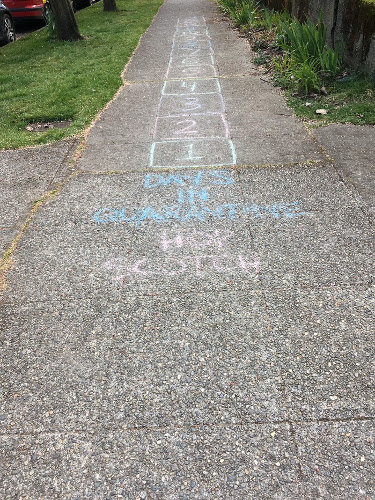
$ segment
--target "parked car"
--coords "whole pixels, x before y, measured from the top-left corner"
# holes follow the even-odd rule
[[[15,41],[16,38],[14,24],[11,13],[3,3],[4,2],[0,1],[0,44],[1,46],[11,42]]]
[[[5,4],[13,16],[14,20],[30,20],[28,19],[43,20],[44,18],[44,0],[3,0]]]
[[[11,13],[11,14],[15,20],[43,20],[45,16],[46,0],[3,0],[4,3]],[[71,0],[74,11],[75,10],[92,5],[96,0]]]

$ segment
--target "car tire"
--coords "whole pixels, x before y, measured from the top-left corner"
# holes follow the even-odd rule
[[[0,45],[5,45],[14,41],[15,41],[16,37],[14,25],[14,23],[12,19],[9,14],[5,13],[4,14],[1,20],[1,28],[0,26],[1,32]]]

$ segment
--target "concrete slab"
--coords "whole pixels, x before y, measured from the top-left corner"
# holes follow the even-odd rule
[[[232,331],[235,338],[239,335],[240,331],[244,331],[244,338],[248,338],[247,325],[259,325],[260,332],[265,330],[268,324],[265,315],[265,304],[262,300],[262,292],[249,290],[228,290],[219,292],[214,296],[208,292],[194,292],[187,294],[166,294],[160,295],[154,294],[138,296],[124,291],[118,310],[117,318],[118,334],[114,340],[113,349],[113,356],[128,343],[128,349],[133,354],[146,352],[151,349],[154,335],[157,342],[167,344],[171,342],[183,344],[185,339],[182,335],[174,335],[180,329],[185,329],[187,336],[187,343],[191,343],[194,349],[194,342],[206,343],[206,347],[210,344],[216,348],[220,344],[225,345]],[[221,334],[226,335],[227,340],[221,339]],[[206,328],[207,334],[201,333]],[[255,339],[256,334],[251,338]]]
[[[210,35],[214,49],[216,62],[218,67],[219,76],[244,75],[256,75],[256,68],[252,61],[253,56],[248,42],[246,39],[238,37],[238,34],[229,27],[227,23],[222,21],[220,14],[215,16],[211,19],[207,19],[207,24],[209,28]]]
[[[293,420],[326,419],[344,420],[350,418],[372,417],[374,410],[373,388],[371,382],[373,370],[374,330],[374,287],[345,287],[333,285],[316,289],[306,289],[296,288],[278,292],[270,288],[264,291],[271,322],[272,334],[275,344],[285,386],[289,417]]]
[[[96,296],[100,294],[107,298],[118,296],[120,284],[107,279],[107,270],[102,268],[102,263],[106,261],[115,247],[118,252],[126,253],[129,249],[133,236],[133,227],[119,225],[107,227],[97,224],[93,218],[98,206],[112,206],[120,198],[133,196],[132,186],[126,180],[116,176],[79,176],[63,189],[59,197],[55,200],[51,201],[37,213],[27,231],[26,236],[20,243],[14,257],[14,266],[8,277],[7,297],[12,297],[17,303],[52,300],[59,298]]]
[[[160,82],[155,83],[141,83],[130,85],[125,85],[110,106],[101,113],[99,122],[93,128],[87,139],[86,145],[88,149],[93,145],[100,144],[109,146],[118,142],[126,144],[129,143],[136,143],[151,142],[153,129],[160,100]]]
[[[374,267],[372,260],[374,249],[374,238],[373,229],[365,215],[361,212],[341,209],[334,211],[312,212],[306,216],[288,220],[276,219],[253,219],[251,229],[254,239],[254,247],[261,263],[262,274],[261,279],[266,287],[287,288],[291,286],[319,286],[333,284],[349,284],[354,285],[371,283],[373,279]]]
[[[318,145],[308,133],[301,122],[291,115],[291,111],[287,108],[283,98],[271,85],[261,81],[259,77],[255,79],[250,76],[250,81],[246,78],[233,78],[221,80],[222,93],[224,98],[229,128],[236,151],[238,165],[264,164],[298,162],[313,160],[324,160],[323,156],[319,149]]]
[[[330,164],[300,164],[302,165],[253,168],[239,169],[239,175],[240,183],[245,202],[254,203],[260,206],[271,206],[277,202],[283,202],[290,203],[297,202],[301,212],[306,211],[336,210],[340,208],[356,208],[357,204],[353,193],[342,180],[334,166]]]
[[[75,430],[87,428],[88,422],[92,425],[101,418],[101,401],[106,385],[107,350],[115,331],[115,319],[116,303],[106,299],[39,302],[16,307],[7,305],[2,311],[2,332],[4,347],[1,352],[1,375],[2,383],[1,406],[1,432],[10,434]]]
[[[335,124],[313,130],[314,135],[325,148],[342,172],[344,176],[355,188],[372,214],[375,215],[375,166],[374,162],[375,152],[375,126],[363,126]]]
[[[307,498],[347,498],[351,497],[364,498],[372,498],[375,493],[375,466],[373,452],[373,445],[375,436],[373,421],[358,421],[354,420],[345,422],[320,422],[296,426],[296,439],[301,459],[301,469],[304,479],[304,488]]]
[[[141,41],[132,58],[128,64],[124,76],[126,81],[159,81],[163,80],[168,62],[174,35],[174,29],[170,27],[173,26],[178,22],[178,5],[173,8],[171,4],[163,4],[160,8],[152,24],[142,37]],[[161,39],[160,32],[165,33]]]
[[[194,293],[182,295],[163,295],[139,298],[135,302],[130,293],[123,296],[117,319],[118,330],[112,348],[106,393],[103,399],[108,426],[119,426],[128,428],[202,424],[278,421],[285,419],[284,396],[278,373],[279,369],[274,363],[276,353],[270,340],[262,295],[258,293],[245,290],[241,292]]]
[[[148,293],[184,293],[197,290],[208,291],[225,289],[258,288],[261,263],[253,247],[247,219],[234,222],[208,220],[200,222],[195,220],[189,223],[168,225],[164,226],[149,224],[137,229],[131,250],[126,259],[111,261],[106,265],[113,267],[113,279],[121,280],[125,292],[141,293],[146,288]]]
[[[5,224],[0,227],[0,254],[3,255],[9,247],[11,243],[17,235],[19,231],[19,227],[18,227],[14,225],[5,225]]]
[[[111,105],[101,114],[99,122],[95,124],[87,138],[86,147],[77,163],[77,168],[89,172],[100,172],[130,170],[136,170],[149,167],[150,150],[153,139],[157,111],[159,104],[161,83],[152,84],[143,84],[125,85]]]
[[[35,498],[43,496],[52,499],[64,497],[81,498],[86,496],[104,498],[115,495],[127,498],[210,498],[212,494],[221,499],[225,498],[242,499],[248,496],[259,496],[266,487],[268,494],[281,498],[298,497],[301,489],[297,481],[296,459],[289,429],[286,425],[223,427],[126,432],[119,430],[101,432],[95,436],[86,433],[54,434],[35,436],[2,437],[2,446],[5,450],[3,467],[7,473],[0,491],[11,495],[27,494]],[[56,475],[56,470],[61,470],[61,474]],[[211,453],[215,449],[215,458]]]
[[[99,173],[116,172],[141,172],[148,169],[150,160],[150,142],[129,143],[119,142],[109,143],[111,142],[101,143],[99,141],[95,144],[92,144],[83,152],[78,164],[80,169],[85,172]],[[103,150],[107,151],[103,158]]]
[[[0,174],[2,185],[0,197],[0,255],[5,252],[26,221],[34,202],[43,197],[46,192],[53,189],[69,175],[69,161],[73,155],[78,142],[74,139],[59,142],[52,145],[29,148],[23,150],[5,151],[0,151]]]

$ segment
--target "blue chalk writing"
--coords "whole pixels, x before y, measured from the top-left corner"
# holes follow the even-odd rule
[[[190,202],[188,203],[193,204],[197,201],[195,200],[202,201],[208,201],[208,194],[206,190],[202,189],[199,191],[193,190],[195,189],[190,189],[186,191],[182,189],[181,188],[178,192],[178,204],[182,204],[186,201]]]
[[[297,202],[286,203],[280,202],[269,206],[259,205],[257,204],[245,205],[243,209],[245,214],[249,214],[254,216],[256,218],[261,218],[265,215],[270,215],[274,218],[277,219],[285,217],[288,218],[300,217],[307,214],[307,212],[302,212],[299,206],[300,202],[296,201]]]
[[[99,223],[118,222],[118,210],[107,208],[102,208],[94,214],[94,220]]]
[[[213,179],[212,184],[220,185],[225,186],[230,185],[234,183],[234,179],[231,177],[229,175],[226,171],[213,171],[209,173]]]
[[[233,220],[244,215],[250,215],[257,219],[267,217],[275,219],[288,219],[300,217],[309,214],[301,209],[299,201],[288,203],[280,202],[268,206],[253,204],[229,203],[219,205],[215,207],[202,206],[198,206],[192,203],[187,205],[179,204],[171,206],[164,206],[157,210],[150,206],[142,209],[132,209],[123,208],[117,209],[107,208],[103,208],[97,211],[93,216],[94,221],[100,224],[117,223],[124,223],[135,224],[137,227],[145,221],[153,221],[157,223],[162,223],[171,220],[185,221],[196,220],[203,222],[210,219],[214,218],[222,220]]]
[[[204,180],[206,184],[226,186],[234,184],[234,180],[228,172],[219,170],[213,171],[203,171],[201,170],[192,175],[182,174],[160,174],[152,173],[146,174],[144,182],[144,187],[148,189],[164,187],[171,185],[182,186],[187,186],[191,185],[199,187]]]

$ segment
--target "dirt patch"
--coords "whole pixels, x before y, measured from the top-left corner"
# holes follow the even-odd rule
[[[67,120],[63,121],[43,122],[39,122],[31,123],[26,126],[26,130],[32,132],[44,132],[49,129],[58,128],[58,129],[65,128],[69,127],[71,125],[72,121],[73,120]]]

